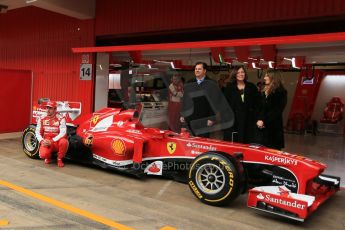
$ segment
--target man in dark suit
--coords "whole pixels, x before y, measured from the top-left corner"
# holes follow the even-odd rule
[[[228,113],[231,118],[232,111],[227,104],[216,82],[210,79],[206,74],[207,64],[203,62],[197,62],[194,67],[195,78],[184,85],[184,94],[181,112],[181,122],[186,122],[193,135],[203,137],[209,137],[211,131],[221,130],[220,123],[220,113]],[[232,125],[233,121],[232,121],[227,125]],[[224,125],[224,121],[222,121],[222,125]]]

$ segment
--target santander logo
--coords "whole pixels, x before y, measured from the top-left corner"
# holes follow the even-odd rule
[[[274,203],[285,206],[290,207],[296,208],[302,210],[303,210],[307,207],[305,206],[307,205],[299,203],[297,200],[291,201],[282,199],[282,198],[273,197],[269,194],[264,194],[264,195],[261,193],[256,196],[259,200],[261,200],[267,202]]]
[[[155,163],[147,170],[152,173],[156,173],[160,171],[160,168],[158,167],[157,166]]]
[[[144,173],[148,174],[149,175],[162,175],[163,163],[162,161],[155,161],[151,163],[145,168]]]
[[[257,198],[261,200],[265,199],[264,198],[264,196],[260,193],[258,196],[257,194]]]

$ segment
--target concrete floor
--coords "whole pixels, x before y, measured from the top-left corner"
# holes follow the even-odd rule
[[[139,180],[132,177],[100,169],[69,163],[63,168],[58,168],[55,164],[49,165],[44,165],[43,161],[31,159],[25,156],[21,149],[20,139],[16,135],[4,137],[0,141],[0,221],[9,221],[7,225],[0,226],[1,229],[112,229],[109,225],[103,224],[89,218],[58,207],[53,204],[42,201],[3,185],[6,181],[13,184],[79,209],[117,223],[122,224],[118,229],[126,229],[126,225],[133,229],[246,229],[273,229],[277,230],[290,229],[345,229],[345,191],[341,190],[303,223],[297,223],[278,217],[258,213],[246,207],[246,195],[243,195],[230,206],[221,208],[208,206],[199,202],[192,194],[187,185],[168,180],[151,177]],[[322,137],[287,135],[287,150],[330,162],[329,173],[345,177],[344,148],[344,139],[340,137]]]

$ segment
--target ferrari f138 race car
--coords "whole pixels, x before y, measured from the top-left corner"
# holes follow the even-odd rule
[[[73,102],[58,102],[58,111],[66,117],[68,128],[69,149],[65,158],[79,162],[93,164],[105,168],[113,169],[139,176],[154,175],[168,177],[187,183],[195,197],[206,204],[218,206],[227,205],[242,193],[248,192],[248,207],[258,210],[282,216],[299,221],[303,221],[340,188],[340,178],[322,174],[326,168],[325,164],[316,161],[302,156],[267,148],[254,144],[248,145],[192,136],[183,128],[180,134],[170,131],[144,127],[140,121],[138,111],[129,109],[125,110],[118,108],[105,108],[88,115],[80,116],[82,104]],[[38,158],[38,143],[35,136],[35,124],[38,117],[45,114],[44,102],[39,105],[35,105],[31,124],[23,133],[22,139],[23,149],[26,155],[31,158]]]

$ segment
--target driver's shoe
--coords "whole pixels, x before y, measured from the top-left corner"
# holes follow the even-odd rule
[[[62,159],[59,159],[58,157],[57,162],[58,167],[64,167],[64,163],[63,163]]]

